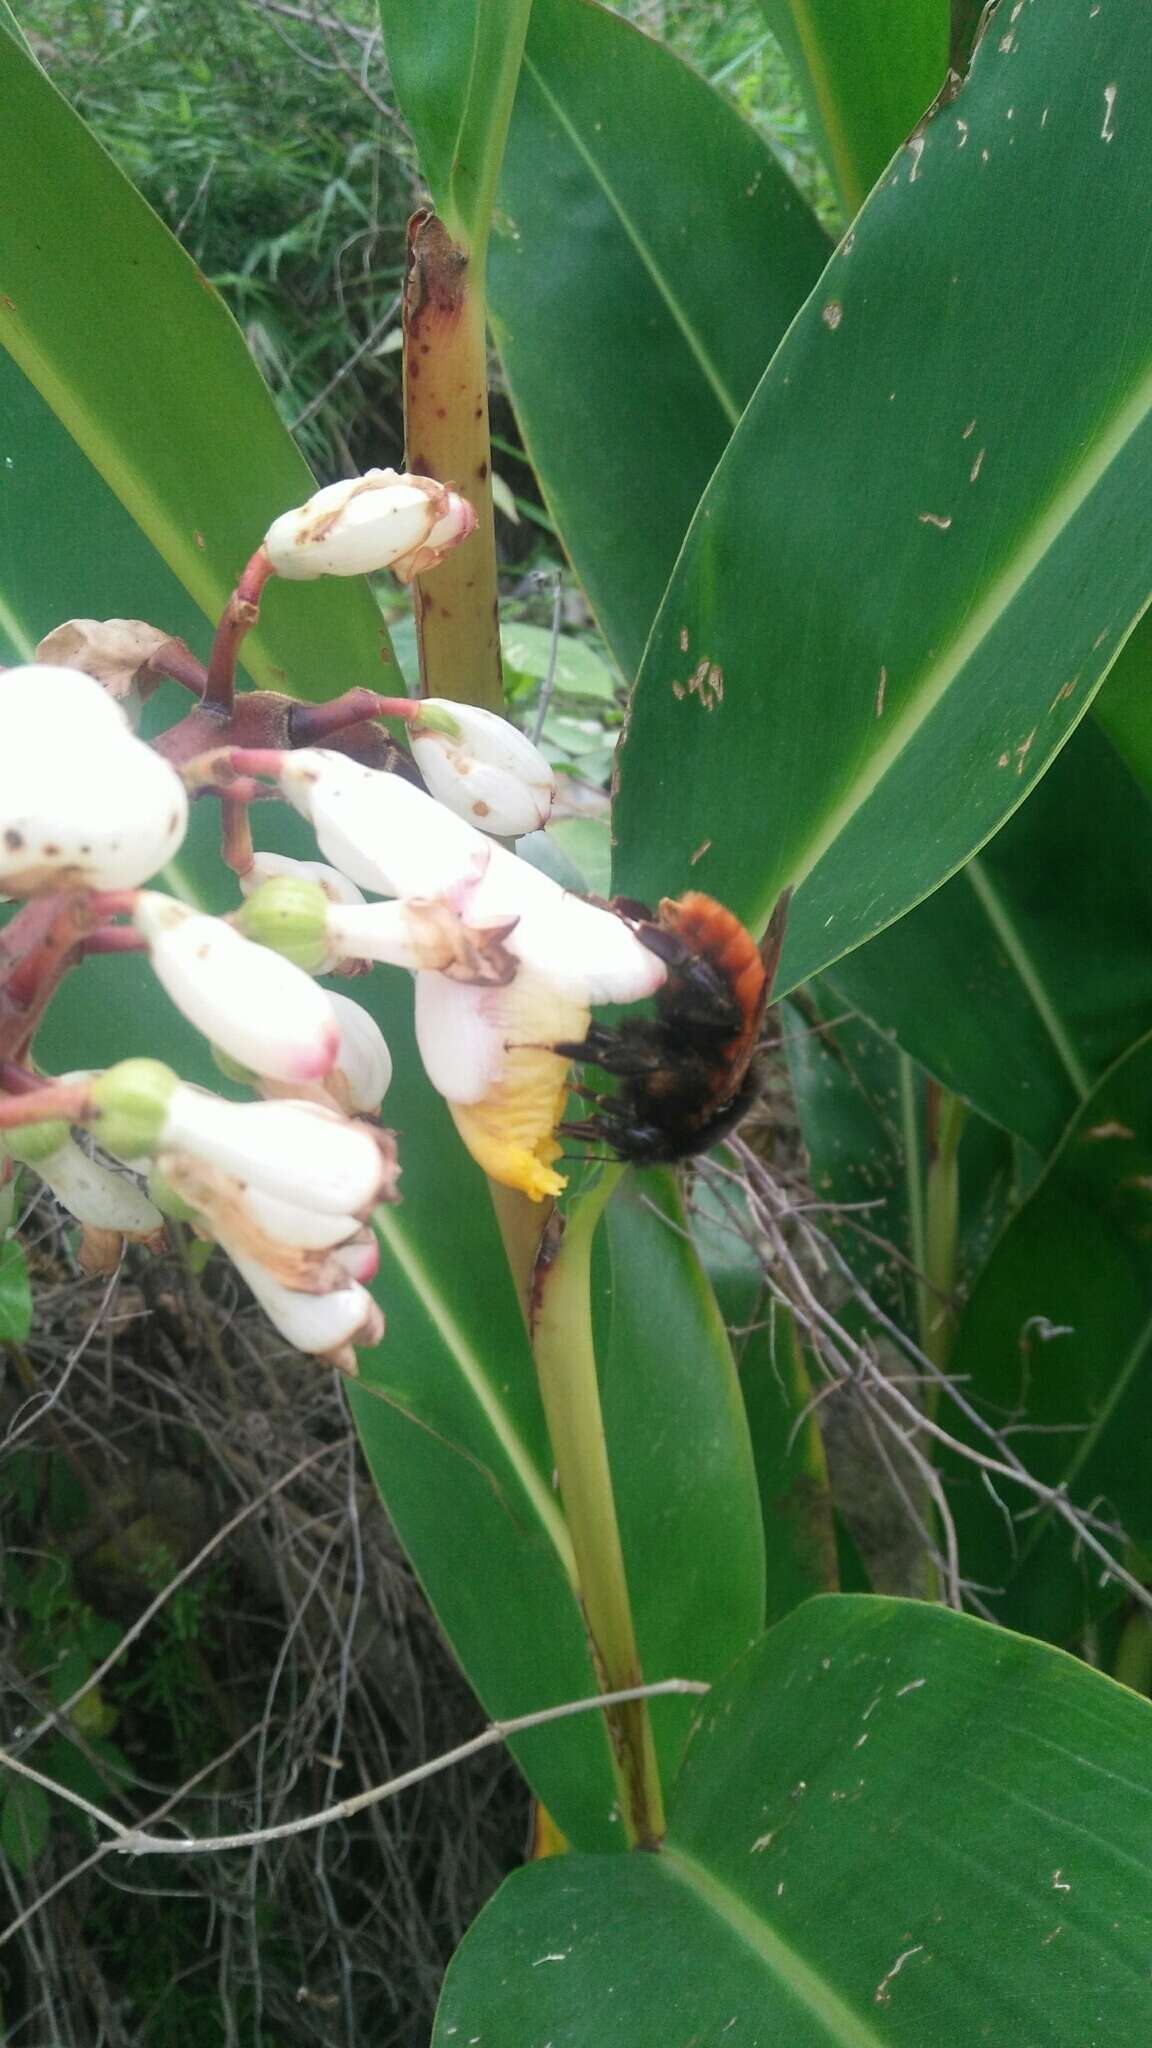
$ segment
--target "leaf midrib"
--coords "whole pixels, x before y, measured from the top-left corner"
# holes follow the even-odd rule
[[[549,1540],[571,1585],[577,1584],[575,1560],[566,1520],[493,1388],[480,1357],[473,1350],[426,1265],[397,1219],[387,1209],[379,1208],[374,1216],[377,1230],[405,1274],[479,1406],[518,1479],[542,1529]]]
[[[592,178],[603,194],[633,247],[641,266],[645,270],[695,359],[721,410],[730,432],[735,429],[743,409],[730,390],[652,252],[612,184],[584,143],[578,131],[562,105],[548,87],[539,69],[530,56],[525,54],[524,66]]]
[[[781,1980],[798,2003],[824,2028],[829,2042],[844,2048],[887,2048],[881,2037],[849,2007],[824,1977],[767,1923],[699,1861],[680,1848],[666,1842],[656,1866],[680,1882]]]

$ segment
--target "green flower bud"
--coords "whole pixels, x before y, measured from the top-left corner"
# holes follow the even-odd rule
[[[34,1168],[61,1150],[70,1138],[70,1126],[61,1119],[47,1119],[41,1122],[12,1129],[4,1134],[4,1149],[18,1162]]]
[[[161,1146],[172,1097],[179,1084],[177,1075],[160,1061],[138,1057],[120,1062],[97,1078],[89,1093],[99,1113],[98,1137],[117,1156],[130,1159],[155,1152]]]
[[[187,1223],[199,1222],[199,1214],[170,1184],[160,1173],[154,1173],[149,1176],[147,1184],[149,1197],[162,1215],[171,1220]]]
[[[462,737],[462,729],[459,719],[443,700],[425,700],[421,705],[418,719],[412,722],[410,730],[417,733],[440,733],[456,741]]]
[[[329,900],[318,883],[291,876],[279,876],[263,883],[250,895],[231,921],[243,936],[278,953],[308,973],[316,972],[328,954],[326,929]]]

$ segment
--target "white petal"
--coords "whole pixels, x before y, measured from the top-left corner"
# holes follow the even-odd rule
[[[592,1003],[638,1001],[654,994],[664,983],[668,969],[639,939],[622,917],[566,891],[539,870],[500,847],[493,847],[486,873],[467,899],[465,913],[470,923],[487,924],[516,915],[518,922],[506,940],[508,951],[551,982],[559,995]]]
[[[370,769],[326,749],[300,749],[285,756],[279,777],[283,794],[312,824],[320,849],[331,863],[362,887],[389,896],[445,896],[483,871],[492,843],[401,777]]]
[[[243,1194],[244,1205],[259,1228],[286,1245],[307,1250],[329,1249],[361,1234],[362,1226],[358,1217],[327,1212],[285,1200],[280,1196],[250,1185]]]
[[[556,782],[549,764],[532,742],[506,719],[478,707],[428,700],[425,709],[448,715],[458,730],[453,734],[417,725],[410,731],[410,746],[432,797],[485,832],[502,837],[518,837],[541,828],[549,818],[556,794]]]
[[[340,1030],[328,996],[309,976],[278,954],[248,940],[228,924],[157,893],[143,892],[138,899],[133,922],[148,942],[152,968],[179,1010],[221,1050],[254,1072],[289,1082],[319,1079],[330,1071],[339,1052]]]
[[[302,1352],[323,1357],[342,1352],[348,1346],[375,1344],[383,1333],[383,1317],[371,1296],[356,1281],[322,1296],[288,1290],[255,1261],[229,1253],[266,1314],[286,1341]]]
[[[505,1062],[504,1019],[487,999],[496,995],[496,991],[456,982],[436,972],[421,972],[415,978],[415,1029],[422,1061],[432,1085],[448,1099],[467,1104],[481,1101],[498,1081]]]
[[[140,1238],[148,1238],[164,1228],[164,1218],[135,1181],[113,1171],[111,1167],[87,1155],[71,1137],[65,1145],[32,1168],[72,1216],[87,1225]]]
[[[376,1205],[393,1178],[393,1169],[369,1130],[317,1105],[282,1100],[236,1104],[180,1083],[171,1097],[161,1142],[164,1150],[186,1151],[290,1202],[332,1213],[364,1216]]]
[[[327,996],[340,1028],[340,1046],[333,1075],[329,1077],[329,1086],[339,1078],[342,1084],[341,1095],[350,1114],[375,1114],[391,1083],[393,1063],[387,1043],[379,1026],[360,1003],[330,990]]]

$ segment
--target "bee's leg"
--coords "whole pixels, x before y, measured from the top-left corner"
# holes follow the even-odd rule
[[[563,1057],[599,1066],[607,1073],[625,1077],[652,1072],[664,1063],[667,1054],[657,1026],[640,1036],[635,1026],[628,1037],[610,1028],[592,1022],[583,1041],[558,1041],[551,1049]]]

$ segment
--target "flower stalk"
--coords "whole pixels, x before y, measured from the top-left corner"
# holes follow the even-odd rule
[[[589,1269],[596,1227],[624,1169],[608,1166],[571,1215],[559,1252],[547,1264],[547,1251],[538,1262],[532,1324],[537,1373],[557,1469],[560,1491],[576,1560],[578,1589],[600,1688],[609,1693],[643,1684],[622,1550],[601,1408],[592,1330]],[[634,1699],[605,1709],[622,1818],[630,1846],[654,1849],[665,1832],[664,1807],[649,1713],[645,1700]]]
[[[433,212],[422,209],[409,221],[407,278],[404,305],[404,403],[408,468],[449,482],[475,508],[476,528],[467,541],[429,577],[419,575],[413,585],[422,693],[475,704],[497,713],[503,708],[488,407],[486,327],[482,269]]]

